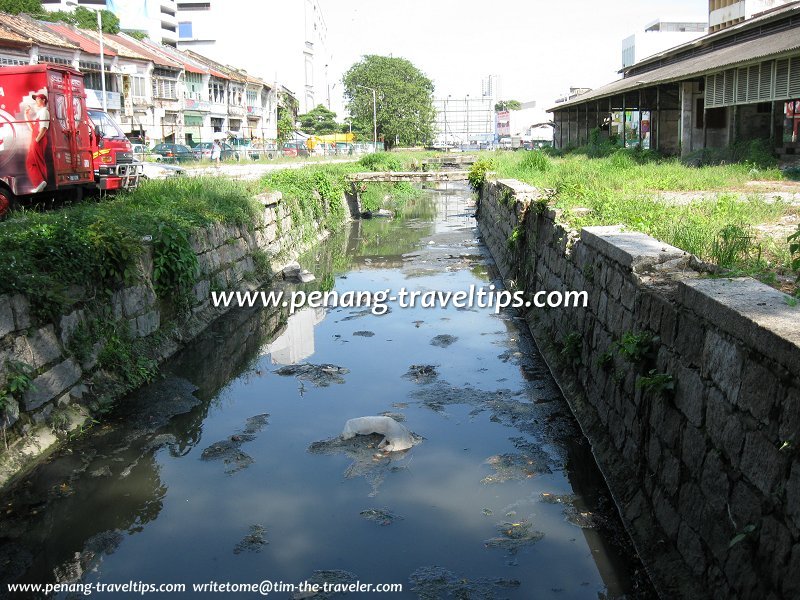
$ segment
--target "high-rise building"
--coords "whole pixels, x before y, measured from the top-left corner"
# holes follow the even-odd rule
[[[203,2],[191,0],[178,0],[178,48],[197,52],[225,64],[235,65],[267,81],[278,81],[293,93],[300,103],[299,112],[304,114],[319,104],[328,104],[330,89],[327,70],[330,59],[327,43],[327,27],[318,0],[294,0],[283,2],[271,9],[268,20],[262,13],[268,4],[251,0],[210,0]]]
[[[781,6],[788,3],[793,0],[709,0],[709,32],[712,33],[751,18],[756,15]]]
[[[703,36],[706,32],[708,27],[707,23],[696,20],[666,20],[658,19],[645,26],[644,30],[636,33],[622,40],[622,68],[625,68],[645,58]]]
[[[177,0],[42,0],[42,6],[49,11],[70,11],[75,4],[91,9],[106,9],[114,13],[120,20],[120,29],[127,32],[138,31],[146,33],[149,38],[155,41],[174,46],[177,41]]]

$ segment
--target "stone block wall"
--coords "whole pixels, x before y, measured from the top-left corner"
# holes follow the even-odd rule
[[[589,304],[584,308],[530,308],[525,318],[589,441],[633,539],[664,598],[800,598],[800,354],[800,307],[793,307],[784,294],[749,278],[713,279],[696,270],[699,261],[684,252],[645,235],[615,227],[588,227],[577,233],[559,221],[558,212],[547,209],[540,191],[510,179],[487,183],[481,193],[478,216],[482,234],[508,284],[531,293],[541,290],[587,291]],[[631,360],[620,344],[641,352],[640,360]]]
[[[9,378],[9,364],[19,362],[31,369],[33,385],[19,400],[6,399],[6,411],[0,411],[4,436],[13,442],[9,451],[0,453],[0,487],[59,441],[54,431],[77,427],[90,416],[85,404],[92,398],[92,385],[101,373],[96,362],[104,341],[98,342],[86,358],[80,360],[70,348],[72,339],[80,325],[96,315],[91,315],[85,291],[79,291],[69,312],[52,323],[39,323],[32,313],[28,299],[21,295],[0,296],[0,390]],[[260,222],[245,226],[218,224],[195,230],[189,240],[197,256],[200,272],[199,279],[193,290],[191,317],[175,320],[170,303],[159,299],[154,290],[152,249],[146,241],[138,265],[139,276],[136,283],[116,291],[110,301],[111,319],[119,326],[125,327],[134,339],[152,336],[170,324],[170,335],[159,337],[156,359],[164,360],[227,309],[211,306],[211,289],[255,289],[253,254],[264,251],[272,260],[273,274],[300,251],[301,240],[319,232],[316,224],[309,225],[314,231],[304,231],[293,223],[289,211],[282,202],[280,191],[258,196],[265,208]]]

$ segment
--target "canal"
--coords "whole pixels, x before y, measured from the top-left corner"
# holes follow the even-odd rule
[[[587,443],[517,314],[474,307],[401,308],[391,304],[384,315],[365,307],[304,309],[290,316],[285,309],[233,309],[163,369],[163,377],[121,402],[120,407],[22,480],[3,498],[0,519],[0,581],[23,583],[186,583],[186,597],[227,597],[231,594],[193,594],[191,584],[279,582],[403,584],[391,598],[650,598],[655,596],[623,529]],[[300,260],[317,277],[302,290],[371,291],[384,290],[459,291],[501,283],[474,222],[475,203],[464,183],[448,183],[429,190],[395,218],[356,221]],[[415,434],[418,444],[405,452],[380,453],[378,435],[339,439],[345,420],[366,415],[390,415]],[[331,597],[283,590],[270,594],[278,598]],[[68,598],[83,595],[62,590],[51,597]]]

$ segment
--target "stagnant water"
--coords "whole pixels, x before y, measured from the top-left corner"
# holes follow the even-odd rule
[[[165,377],[127,398],[118,411],[32,473],[3,499],[0,520],[0,581],[24,583],[186,583],[186,597],[228,595],[192,593],[192,584],[274,582],[402,583],[404,591],[380,596],[400,598],[650,598],[653,594],[625,536],[589,448],[553,380],[512,311],[495,314],[494,309],[401,308],[395,305],[380,317],[366,308],[307,309],[290,316],[283,310],[233,310],[164,368]],[[301,260],[318,278],[304,290],[468,290],[470,285],[487,288],[497,275],[476,230],[473,201],[464,185],[444,184],[407,208],[405,218],[356,222]],[[384,455],[375,448],[380,436],[359,436],[345,443],[337,438],[348,418],[390,413],[423,440],[411,450]],[[341,366],[303,372],[282,367],[304,363]],[[274,597],[306,597],[281,589]],[[82,594],[60,592],[53,597],[77,597]],[[366,598],[380,594],[349,594]]]

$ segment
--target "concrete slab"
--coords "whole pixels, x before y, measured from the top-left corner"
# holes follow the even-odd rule
[[[792,372],[800,372],[800,306],[790,306],[788,302],[789,296],[751,278],[729,279],[697,279],[682,281],[678,288],[678,301],[724,331],[750,345],[765,356],[785,366]]]
[[[626,231],[619,225],[612,226],[595,226],[582,228],[581,239],[584,243],[618,263],[636,272],[641,271],[659,264],[681,258],[689,255],[685,251],[660,241],[645,234],[633,231]]]

